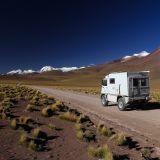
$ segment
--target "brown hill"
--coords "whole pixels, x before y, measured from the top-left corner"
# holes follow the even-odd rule
[[[160,89],[160,49],[157,49],[152,53],[148,56],[139,58],[140,57],[134,57],[124,61],[119,60],[104,64],[102,64],[95,66],[75,71],[67,72],[55,71],[47,72],[39,74],[25,75],[14,75],[10,76],[6,75],[0,77],[1,83],[17,83],[19,82],[27,84],[45,85],[64,86],[82,86],[95,87],[99,86],[102,78],[107,74],[111,72],[128,71],[133,71],[148,70],[150,71],[151,79],[151,87],[155,89]]]

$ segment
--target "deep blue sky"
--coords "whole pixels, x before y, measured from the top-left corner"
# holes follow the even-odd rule
[[[79,0],[72,0],[74,1],[66,0],[42,0],[6,0],[0,3],[0,72],[5,72],[14,69],[27,69],[31,68],[36,70],[45,65],[50,65],[55,67],[70,66],[85,66],[92,63],[97,64],[116,59],[127,54],[130,54],[144,50],[151,52],[160,46],[160,0]]]

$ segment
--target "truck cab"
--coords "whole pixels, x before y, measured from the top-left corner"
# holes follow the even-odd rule
[[[149,89],[150,89],[149,84],[149,72],[147,71],[141,71],[139,72],[121,72],[111,73],[108,75],[106,75],[102,81],[101,94],[101,99],[102,105],[107,106],[109,102],[116,103],[118,104],[118,108],[122,111],[125,110],[128,105],[135,103],[139,103],[144,102],[142,103],[148,102],[149,98],[150,100]]]

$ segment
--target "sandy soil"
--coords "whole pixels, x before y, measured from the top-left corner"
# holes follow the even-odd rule
[[[108,107],[104,107],[102,106],[100,101],[100,97],[95,95],[88,95],[81,93],[77,93],[70,91],[64,91],[51,88],[47,87],[34,86],[33,88],[37,89],[47,94],[54,96],[54,97],[64,101],[65,102],[69,105],[73,107],[73,106],[88,114],[96,121],[102,120],[103,121],[115,126],[118,129],[123,129],[124,132],[126,132],[132,136],[134,136],[139,140],[143,142],[143,144],[148,143],[153,146],[156,145],[160,144],[160,112],[160,105],[143,106],[138,106],[135,108],[130,108],[126,111],[121,112],[118,109],[115,105],[111,105]]]

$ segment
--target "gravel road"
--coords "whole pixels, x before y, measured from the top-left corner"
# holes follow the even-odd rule
[[[51,88],[47,87],[36,86],[32,86],[32,88],[38,89],[40,91],[49,95],[51,95],[65,102],[71,106],[75,106],[73,107],[76,108],[80,109],[87,114],[88,114],[92,115],[95,119],[99,120],[108,121],[122,127],[123,128],[130,131],[153,140],[160,142],[160,106],[156,107],[154,106],[146,109],[144,108],[131,109],[127,111],[119,111],[117,107],[115,105],[111,105],[108,107],[103,107],[101,104],[99,96],[93,95],[89,95],[81,93],[78,93],[70,91],[64,91]]]

